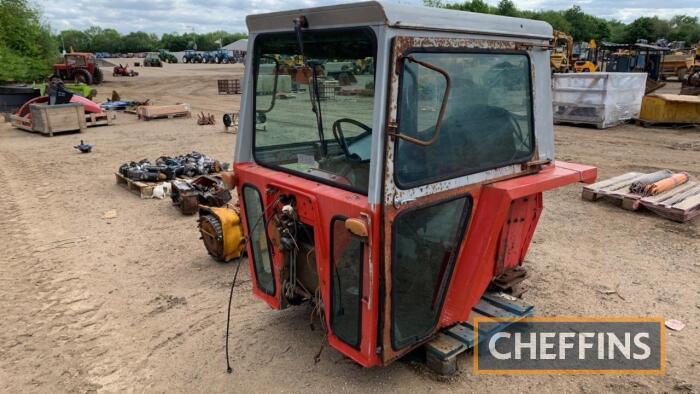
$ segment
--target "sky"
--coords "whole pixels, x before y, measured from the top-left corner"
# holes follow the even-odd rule
[[[91,26],[115,29],[122,33],[140,30],[160,34],[167,32],[195,32],[202,33],[220,30],[232,32],[246,32],[245,15],[283,10],[293,8],[303,8],[344,2],[336,0],[179,0],[35,0],[42,10],[44,18],[55,31],[70,29],[83,30]],[[677,14],[685,14],[700,17],[700,0],[580,0],[576,1],[554,0],[513,0],[519,9],[540,10],[564,10],[575,4],[580,6],[585,12],[608,19],[617,19],[628,23],[641,16],[658,16],[665,19]],[[422,5],[422,0],[388,0],[405,4]],[[499,0],[485,0],[494,6]],[[689,8],[694,4],[698,5],[694,8]]]

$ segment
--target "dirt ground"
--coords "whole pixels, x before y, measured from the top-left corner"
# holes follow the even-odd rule
[[[221,132],[222,125],[198,127],[194,118],[143,122],[128,114],[119,114],[114,126],[88,129],[86,133],[47,138],[0,124],[0,244],[4,250],[0,258],[0,392],[302,392],[576,392],[687,392],[700,390],[700,220],[680,225],[649,213],[628,212],[605,202],[590,203],[580,200],[581,185],[573,185],[545,194],[545,209],[526,262],[531,274],[525,299],[535,305],[538,316],[661,316],[686,322],[685,330],[667,333],[667,373],[663,376],[472,376],[469,357],[461,355],[459,376],[444,380],[409,362],[397,362],[385,368],[363,369],[327,347],[316,365],[313,358],[323,343],[322,332],[309,330],[310,308],[302,306],[275,313],[251,295],[247,269],[242,269],[234,295],[231,337],[232,375],[225,373],[224,339],[228,293],[235,266],[211,261],[199,239],[195,217],[184,217],[166,200],[141,200],[115,184],[113,173],[124,161],[197,151],[231,162],[236,135]],[[700,130],[648,129],[626,125],[605,130],[556,126],[557,159],[598,166],[601,179],[631,171],[684,170],[700,177]],[[190,103],[194,110],[220,114],[238,109],[239,96],[217,96],[216,79],[241,75],[241,65],[179,65],[155,69],[136,68],[142,74],[136,78],[110,77],[98,89],[98,99],[105,99],[114,88],[126,99],[155,99],[160,104]],[[71,147],[82,139],[95,146],[91,155],[81,155]],[[116,210],[117,218],[102,219],[107,210]]]

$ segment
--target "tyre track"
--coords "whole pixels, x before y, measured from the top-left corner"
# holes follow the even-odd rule
[[[27,189],[23,179],[46,179],[48,171],[34,163],[27,162],[13,152],[3,152],[0,156],[0,189],[4,193],[0,210],[0,234],[5,263],[0,264],[1,287],[0,307],[4,315],[0,327],[0,390],[16,392],[20,389],[30,391],[93,391],[100,387],[87,372],[86,364],[91,359],[85,355],[103,353],[107,350],[93,343],[96,338],[94,334],[101,318],[100,303],[91,298],[79,276],[72,271],[72,259],[56,259],[46,247],[55,243],[46,240],[53,235],[42,223],[56,229],[57,223],[51,219],[51,206],[45,200],[55,186],[47,182],[33,184],[31,190]]]

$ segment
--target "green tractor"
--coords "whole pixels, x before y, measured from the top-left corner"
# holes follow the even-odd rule
[[[157,54],[153,53],[149,53],[145,58],[143,62],[143,66],[146,67],[162,67],[162,62],[160,58]]]
[[[159,52],[159,57],[162,62],[169,63],[178,63],[178,61],[177,57],[173,54],[163,49],[162,48]]]

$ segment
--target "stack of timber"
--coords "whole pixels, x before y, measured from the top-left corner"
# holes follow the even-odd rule
[[[167,118],[170,119],[178,117],[191,117],[191,112],[189,104],[179,104],[175,105],[156,106],[154,105],[139,106],[136,111],[139,119],[149,121],[155,119]]]
[[[583,200],[594,201],[603,198],[616,201],[625,209],[634,211],[643,207],[665,218],[679,222],[686,222],[700,215],[700,182],[690,180],[655,195],[646,195],[630,191],[630,187],[641,179],[653,175],[636,172],[630,172],[616,177],[583,187],[582,196]]]

